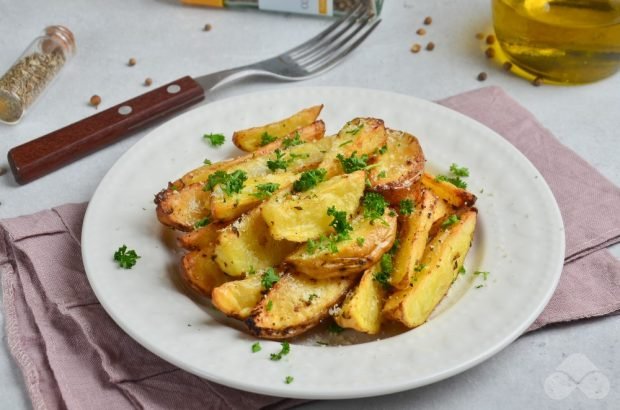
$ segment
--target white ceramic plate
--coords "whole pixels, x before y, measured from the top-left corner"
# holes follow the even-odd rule
[[[183,369],[214,382],[249,391],[296,398],[327,399],[371,396],[406,390],[441,380],[482,362],[517,338],[535,319],[551,297],[560,276],[564,253],[564,230],[557,204],[541,175],[522,154],[500,136],[477,122],[444,107],[408,96],[374,90],[331,88],[292,88],[231,98],[199,107],[157,128],[131,148],[105,176],[89,204],[82,236],[83,258],[88,278],[101,304],[121,328],[150,351]],[[152,197],[170,181],[202,163],[203,159],[220,160],[240,153],[229,140],[221,148],[211,148],[202,140],[203,133],[220,132],[230,136],[234,130],[269,122],[287,116],[299,109],[319,103],[326,104],[321,116],[333,134],[348,120],[358,116],[381,117],[389,127],[405,130],[419,137],[432,171],[447,173],[451,162],[470,168],[469,189],[478,195],[479,222],[473,247],[465,263],[468,273],[460,276],[426,325],[393,337],[355,345],[321,346],[309,342],[293,344],[289,355],[279,362],[269,360],[269,353],[280,351],[280,343],[262,340],[262,352],[251,353],[252,337],[223,323],[221,316],[207,305],[197,302],[179,288],[177,278],[180,253],[171,242],[171,234],[156,221]],[[142,256],[132,270],[117,268],[111,255],[124,243]],[[490,271],[487,281],[473,271]],[[292,384],[283,383],[287,375],[295,377]],[[349,330],[341,336],[344,342],[350,341]]]

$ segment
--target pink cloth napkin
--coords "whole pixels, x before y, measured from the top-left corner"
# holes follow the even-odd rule
[[[35,409],[75,408],[80,409],[176,408],[191,409],[283,409],[295,406],[299,401],[241,392],[206,381],[176,368],[145,350],[118,328],[99,305],[86,280],[81,259],[80,236],[85,204],[68,204],[31,215],[0,221],[0,263],[6,330],[9,348],[23,373],[28,391]],[[574,153],[562,145],[525,110],[498,88],[485,88],[444,100],[440,103],[468,115],[497,131],[524,153],[542,173],[552,189],[560,206],[566,227],[567,250],[565,264],[560,284],[550,303],[529,330],[549,324],[608,314],[620,310],[620,263],[603,248],[620,241],[620,190],[604,178]]]

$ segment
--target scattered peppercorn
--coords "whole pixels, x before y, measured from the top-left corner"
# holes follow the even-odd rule
[[[210,24],[205,24],[204,29],[203,27],[203,31],[210,31],[212,29],[212,25]]]
[[[430,51],[434,50],[435,46],[436,45],[432,42],[429,42],[426,47],[427,52],[428,51]]]
[[[148,86],[152,85],[153,80],[149,77],[147,77],[144,81],[144,85],[148,87]]]
[[[480,40],[484,39],[485,35],[484,37],[484,34],[479,32],[480,33],[476,33],[475,38],[476,36],[476,39]]]
[[[416,43],[411,46],[410,51],[413,53],[418,53],[421,49],[421,45],[417,43]]]
[[[431,25],[433,20],[432,21],[432,17],[428,16],[424,19],[423,23],[426,25]]]
[[[478,81],[484,81],[486,80],[488,75],[487,74],[486,72],[480,72],[477,77]]]
[[[416,33],[421,36],[422,36],[426,34],[426,30],[423,28],[421,28],[416,31]]]
[[[541,77],[537,77],[532,81],[532,85],[539,87],[541,84],[542,86],[543,79]]]
[[[137,62],[135,58],[130,58],[128,62],[128,66],[132,66],[136,65],[136,61]]]
[[[489,47],[485,50],[485,54],[487,58],[491,58],[491,59],[495,57],[496,53],[495,49],[493,47]]]
[[[493,34],[489,34],[486,38],[486,43],[490,45],[494,44],[496,39],[494,35]]]
[[[513,64],[511,62],[507,61],[503,64],[503,69],[506,71],[511,71]]]
[[[98,106],[101,102],[101,97],[97,95],[92,95],[89,101],[90,105],[96,107],[94,108],[98,108]]]

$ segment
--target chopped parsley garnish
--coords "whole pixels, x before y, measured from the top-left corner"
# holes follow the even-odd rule
[[[292,138],[288,137],[284,138],[283,142],[282,143],[282,147],[287,148],[303,144],[305,142],[300,139],[300,135],[298,131],[296,131],[294,137]]]
[[[364,245],[365,240],[366,239],[362,237],[358,237],[357,239],[356,237],[356,241],[357,243],[360,247]]]
[[[316,251],[319,246],[319,244],[317,241],[310,239],[307,243],[307,253],[311,255]]]
[[[489,274],[489,272],[485,271],[476,271],[475,270],[474,275],[482,275],[484,280],[486,281]]]
[[[385,209],[388,205],[388,203],[382,195],[378,193],[373,192],[369,192],[363,197],[364,217],[368,218],[372,220],[378,219],[382,218],[385,212]]]
[[[194,224],[194,228],[197,229],[206,226],[211,223],[211,221],[209,217],[206,217],[198,221]]]
[[[263,146],[268,145],[268,144],[277,140],[277,137],[271,135],[266,132],[265,132],[261,135],[261,139],[260,146]]]
[[[353,142],[353,140],[348,140],[344,142],[339,145],[339,147],[342,147],[347,145]]]
[[[462,275],[466,274],[466,270],[464,266],[463,265],[459,268],[458,273],[460,274],[464,274]]]
[[[223,191],[228,197],[234,193],[238,193],[244,188],[244,183],[247,179],[247,172],[240,170],[236,170],[229,174],[222,170],[218,170],[209,176],[207,182],[203,188],[204,191],[212,191],[219,184]]]
[[[252,275],[256,274],[256,271],[253,265],[252,264],[249,268],[248,272],[247,273],[248,275]]]
[[[331,333],[339,334],[343,332],[344,330],[344,328],[333,322],[328,325],[327,330]]]
[[[254,342],[251,347],[251,351],[254,353],[258,352],[262,350],[262,348],[259,342]]]
[[[383,145],[380,149],[379,147],[378,153],[382,155],[386,153],[388,149],[387,143],[386,145]]]
[[[269,300],[266,306],[266,310],[269,311],[271,311],[273,307],[273,303],[272,300]]]
[[[223,144],[225,140],[225,136],[222,134],[215,134],[211,133],[213,134],[205,134],[204,133],[203,138],[209,141],[211,146],[217,147],[222,145]]]
[[[380,261],[380,265],[381,271],[374,274],[374,279],[381,284],[384,288],[389,289],[390,285],[389,281],[393,270],[393,265],[392,256],[389,252],[382,255]]]
[[[266,269],[261,278],[261,283],[264,289],[267,290],[271,289],[272,286],[279,281],[280,277],[279,276],[271,266],[270,268]]]
[[[293,377],[289,375],[290,376],[286,376],[284,381],[286,385],[287,384],[290,384],[294,381],[294,377]]]
[[[361,130],[363,128],[364,124],[361,124],[357,126],[346,131],[345,132],[345,133],[353,135],[357,135]]]
[[[294,192],[304,192],[312,188],[325,179],[327,172],[324,168],[319,168],[317,169],[311,170],[303,172],[298,180],[294,182],[293,186]]]
[[[208,165],[212,165],[212,161],[206,158],[206,159],[203,160],[203,164]]]
[[[338,211],[334,206],[328,207],[327,214],[328,216],[332,216],[334,219],[330,222],[330,226],[332,226],[336,232],[334,240],[335,239],[337,242],[345,239],[349,239],[349,233],[354,228],[350,225],[347,220],[347,213],[344,211]]]
[[[476,289],[482,288],[484,285],[482,284],[475,286]]]
[[[126,269],[131,269],[135,265],[137,261],[140,257],[134,250],[128,250],[126,245],[122,245],[114,254],[114,260],[117,261],[120,267]]]
[[[380,172],[377,176],[378,179],[381,179],[386,177],[386,171],[384,170]]]
[[[415,272],[420,272],[426,268],[426,265],[424,264],[421,264],[417,265],[414,269]]]
[[[276,183],[265,183],[263,184],[258,184],[256,187],[256,192],[252,193],[253,196],[259,199],[266,199],[270,197],[275,191],[279,189],[280,185]]]
[[[408,215],[412,214],[414,208],[414,204],[412,200],[408,199],[404,199],[400,201],[399,206],[399,213],[402,215]]]
[[[467,183],[461,177],[469,177],[469,172],[468,168],[464,167],[460,167],[456,164],[452,163],[450,167],[450,172],[454,175],[452,176],[438,175],[436,178],[437,181],[442,181],[450,183],[460,188],[465,189],[467,188]]]
[[[367,167],[368,155],[364,154],[358,157],[356,157],[357,152],[355,150],[349,158],[345,158],[342,154],[338,154],[337,158],[340,162],[345,173],[351,173],[356,171],[365,169]]]
[[[288,166],[289,165],[287,161],[283,159],[285,155],[286,154],[283,154],[281,150],[277,149],[275,151],[276,158],[272,160],[268,160],[267,162],[267,166],[270,170],[274,172],[279,169],[286,170]]]
[[[316,298],[318,298],[318,295],[315,293],[313,293],[308,296],[308,300],[306,300],[310,303]]]
[[[469,169],[465,167],[459,167],[456,163],[452,163],[450,167],[450,172],[456,176],[459,177],[469,177]]]
[[[446,219],[442,222],[441,227],[445,229],[453,225],[459,221],[460,219],[459,215],[453,214]]]
[[[287,355],[290,351],[290,346],[289,342],[285,341],[281,343],[282,348],[281,348],[280,352],[276,353],[272,353],[270,356],[270,360],[277,361],[281,360],[283,356]]]

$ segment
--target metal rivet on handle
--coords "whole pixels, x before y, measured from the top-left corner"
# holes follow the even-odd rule
[[[119,107],[118,112],[119,114],[124,115],[129,115],[132,111],[132,107],[131,107],[127,105],[122,105],[124,106]]]
[[[180,85],[174,84],[167,87],[166,91],[171,94],[175,94],[179,92],[181,89]]]

